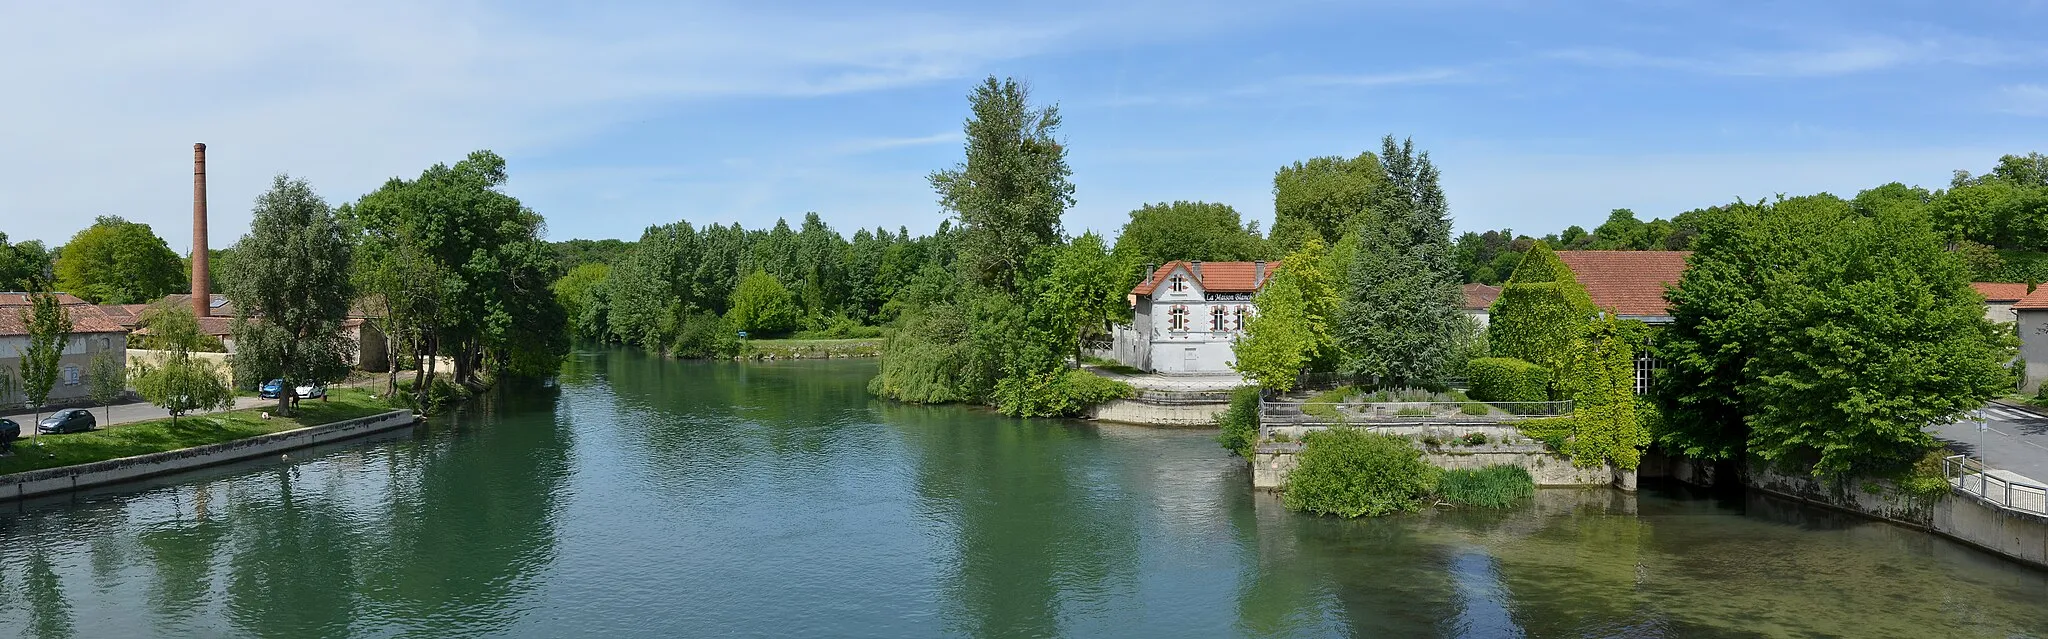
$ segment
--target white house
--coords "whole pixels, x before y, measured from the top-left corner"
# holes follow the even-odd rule
[[[1131,326],[1115,333],[1114,358],[1129,366],[1152,372],[1190,374],[1231,373],[1234,360],[1232,348],[1246,321],[1255,311],[1251,298],[1270,278],[1280,262],[1226,262],[1176,261],[1148,271],[1146,277],[1130,293],[1135,315]]]

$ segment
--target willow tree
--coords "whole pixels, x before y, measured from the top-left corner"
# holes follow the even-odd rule
[[[334,213],[304,180],[278,175],[269,190],[257,198],[250,231],[234,245],[240,265],[228,279],[227,295],[238,311],[233,326],[237,349],[236,368],[246,384],[270,375],[282,379],[285,392],[279,392],[279,414],[290,414],[294,388],[301,383],[323,383],[343,378],[349,369],[348,356],[354,347],[341,331],[354,297],[351,265],[352,245]]]

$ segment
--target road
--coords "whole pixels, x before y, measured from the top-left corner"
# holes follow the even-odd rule
[[[111,409],[100,407],[90,408],[100,427],[166,418],[170,416],[163,409],[144,402],[113,405]],[[4,418],[17,422],[23,429],[23,439],[31,435],[36,414],[32,413],[6,414]],[[234,406],[229,410],[276,404],[276,400],[251,397],[237,397]]]
[[[1984,409],[1985,421],[1981,429],[1977,422],[1964,422],[1931,427],[1930,432],[1957,452],[1981,460],[1990,467],[2013,472],[2036,481],[2048,479],[2048,416],[2036,409],[1993,403]]]

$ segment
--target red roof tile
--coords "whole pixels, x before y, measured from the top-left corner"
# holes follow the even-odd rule
[[[17,306],[30,306],[31,294],[23,292],[0,292],[0,307]],[[61,305],[68,306],[86,304],[84,300],[67,293],[59,292],[54,293]]]
[[[96,333],[126,333],[127,329],[122,326],[119,321],[109,317],[96,306],[80,302],[76,304],[66,304],[64,307],[72,324],[72,334]],[[29,307],[25,305],[0,305],[0,336],[18,336],[27,334],[26,325]]]
[[[2028,295],[2028,285],[2024,283],[1974,282],[1970,286],[1985,297],[1987,301],[2000,302],[2007,302],[2020,300]]]
[[[1492,286],[1481,283],[1467,283],[1462,286],[1463,298],[1463,310],[1487,310],[1498,297],[1501,291],[1499,287]]]
[[[1629,316],[1661,316],[1669,314],[1668,305],[1663,297],[1666,286],[1676,284],[1685,269],[1689,251],[1558,251],[1557,256],[1569,268],[1597,306],[1620,315]]]
[[[2014,303],[2012,307],[2015,311],[2022,310],[2029,310],[2048,309],[2048,286],[2037,287],[2035,292],[2026,295]]]
[[[1264,279],[1254,282],[1258,263],[1245,261],[1233,262],[1199,262],[1200,268],[1195,268],[1196,263],[1184,261],[1173,261],[1159,267],[1145,281],[1138,284],[1131,292],[1135,295],[1149,295],[1177,268],[1187,268],[1205,292],[1255,292],[1269,280],[1280,265],[1279,261],[1265,262]]]

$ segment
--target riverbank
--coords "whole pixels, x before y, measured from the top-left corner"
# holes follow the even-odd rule
[[[746,341],[735,359],[746,360],[827,359],[862,358],[880,357],[884,340],[880,338],[854,338],[850,339],[775,339]]]
[[[87,432],[40,436],[36,446],[26,434],[16,442],[14,454],[0,458],[0,476],[45,469],[65,467],[221,443],[392,412],[393,408],[364,389],[334,389],[327,400],[302,401],[295,416],[262,416],[274,409],[274,400],[266,400],[263,405],[219,413],[182,417],[174,422],[168,418],[110,426]]]

